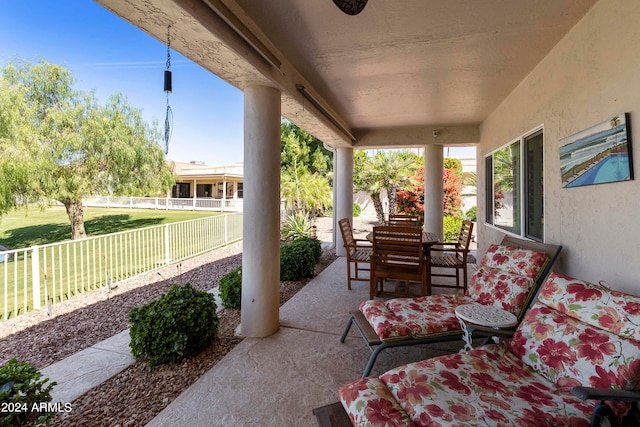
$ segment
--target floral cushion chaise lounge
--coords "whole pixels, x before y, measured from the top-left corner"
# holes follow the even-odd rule
[[[617,422],[629,412],[632,402],[640,400],[640,333],[640,298],[561,275],[552,272],[539,293],[538,300],[527,313],[509,342],[488,345],[468,351],[417,362],[393,369],[378,377],[367,377],[339,388],[340,403],[353,425],[484,426],[589,426],[589,419],[609,414]],[[343,414],[333,420],[347,419]],[[584,399],[596,399],[596,403]]]
[[[440,341],[461,340],[463,336],[462,328],[455,314],[455,308],[464,304],[475,303],[501,308],[514,314],[519,322],[528,308],[554,263],[562,247],[558,245],[538,243],[506,236],[500,244],[491,245],[483,256],[478,269],[471,278],[469,288],[465,294],[442,294],[411,298],[397,298],[389,300],[376,299],[364,301],[360,304],[359,309],[350,313],[350,317],[341,339],[344,343],[351,326],[355,324],[361,335],[372,349],[375,347],[364,370],[363,378],[369,375],[380,352],[385,348],[425,344]]]

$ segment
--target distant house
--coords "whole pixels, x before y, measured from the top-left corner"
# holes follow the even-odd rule
[[[243,199],[243,163],[237,163],[228,165],[214,166],[210,166],[206,165],[202,162],[193,161],[188,163],[182,162],[168,161],[176,177],[176,182],[171,193],[171,198],[195,198],[199,199],[203,198],[214,199]]]

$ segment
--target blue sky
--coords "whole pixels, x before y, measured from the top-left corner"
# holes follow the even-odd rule
[[[91,0],[0,0],[0,68],[15,57],[34,62],[41,59],[64,66],[72,72],[77,81],[76,88],[87,91],[94,90],[102,104],[112,93],[123,93],[132,105],[141,110],[146,121],[152,123],[155,118],[161,130],[164,122],[167,98],[163,90],[163,74],[166,67],[166,40],[158,41]],[[178,161],[202,161],[210,165],[219,165],[243,161],[243,93],[171,49],[171,64],[173,91],[168,97],[173,114],[173,130],[167,158]],[[469,157],[476,155],[473,148],[451,148],[449,155]]]
[[[72,72],[77,81],[75,88],[87,91],[94,90],[102,104],[110,94],[123,93],[132,105],[141,110],[145,119],[151,124],[155,118],[161,128],[164,122],[167,98],[163,90],[163,73],[166,68],[167,42],[157,40],[90,0],[0,0],[0,68],[15,57],[35,62],[40,58],[64,66]],[[178,161],[197,160],[216,165],[243,161],[243,93],[172,50],[171,55],[171,68],[173,79],[173,92],[169,96],[169,103],[173,112],[173,131],[167,158]]]

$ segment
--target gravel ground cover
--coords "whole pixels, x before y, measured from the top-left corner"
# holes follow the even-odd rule
[[[241,265],[242,241],[172,266],[146,273],[120,283],[110,292],[103,288],[54,306],[51,313],[43,309],[0,323],[0,365],[14,356],[39,368],[43,368],[68,356],[127,329],[129,325],[127,314],[132,308],[157,298],[175,283],[190,283],[197,289],[207,290],[216,286],[223,275]],[[150,369],[144,363],[136,362],[131,366],[72,402],[73,411],[59,414],[53,424],[65,426],[141,426],[148,422],[174,399],[227,354],[242,339],[233,335],[240,320],[240,310],[224,309],[220,311],[220,322],[218,339],[200,353],[192,357],[183,359],[173,365]],[[312,279],[281,282],[281,304],[285,303]],[[326,242],[332,240],[332,217],[316,219],[317,237]],[[325,248],[320,262],[316,267],[316,275],[335,260],[335,250]],[[372,221],[355,218],[354,233],[363,235],[371,229]]]

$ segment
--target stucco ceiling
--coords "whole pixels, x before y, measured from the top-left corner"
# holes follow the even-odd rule
[[[413,146],[432,142],[432,130],[438,129],[440,144],[472,144],[478,142],[480,124],[597,1],[590,0],[369,0],[363,12],[355,16],[344,14],[329,0],[96,0],[102,5],[163,42],[170,23],[174,35],[173,48],[240,89],[252,84],[269,84],[282,90],[282,114],[333,146],[352,146],[354,142],[345,133],[355,136],[355,147],[404,145]],[[295,88],[302,85],[334,119],[329,119]],[[256,43],[276,59],[275,66],[255,51]],[[240,37],[231,27],[243,27],[244,37]]]

